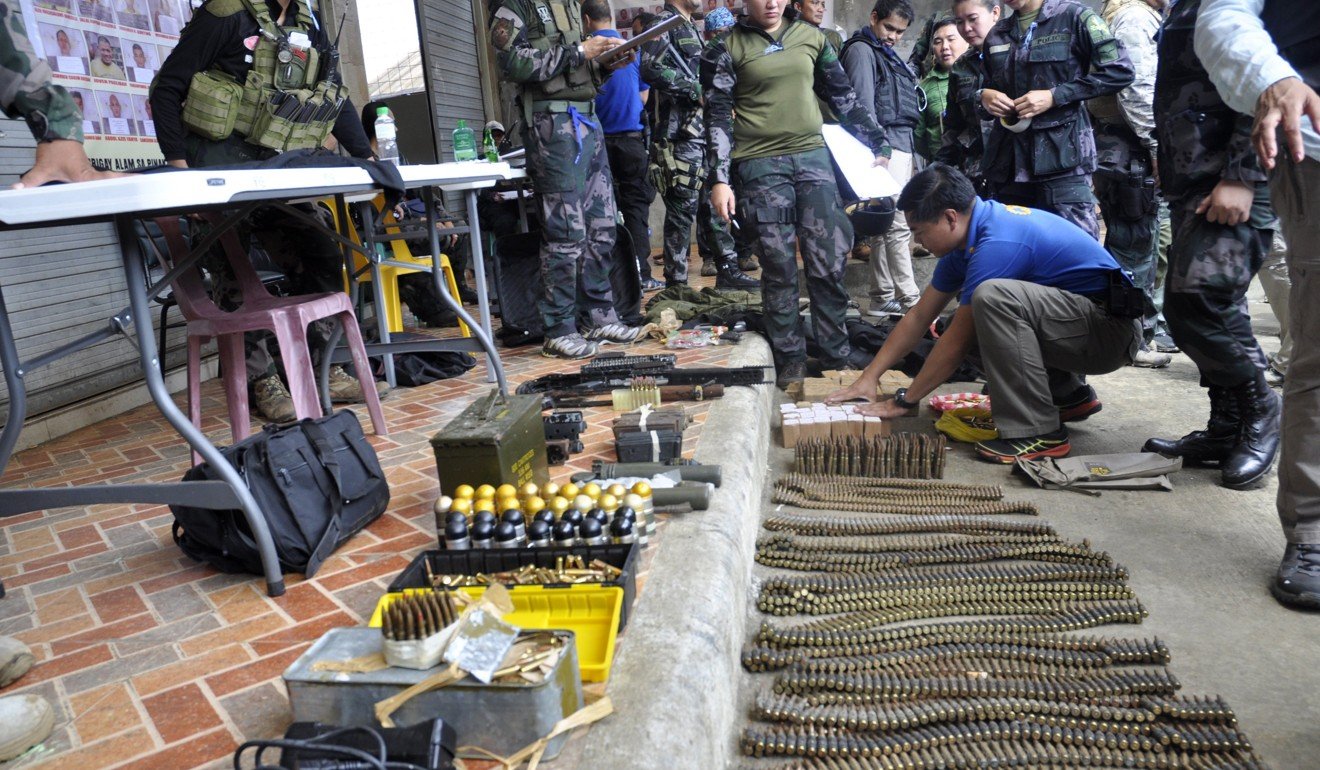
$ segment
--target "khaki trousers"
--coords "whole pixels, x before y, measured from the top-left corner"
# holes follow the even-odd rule
[[[894,299],[906,309],[917,302],[921,293],[915,282],[911,258],[911,232],[901,211],[896,213],[892,226],[885,234],[871,241],[872,250],[870,259],[873,275],[873,282],[869,297],[873,305],[879,305]],[[896,182],[902,187],[911,179],[913,167],[913,154],[906,152],[894,150],[887,169]]]
[[[1290,246],[1287,261],[1292,281],[1289,306],[1289,330],[1295,342],[1283,389],[1282,441],[1279,465],[1278,511],[1284,532],[1290,543],[1320,543],[1320,302],[1320,257],[1310,244],[1320,243],[1320,162],[1310,158],[1296,165],[1282,153],[1270,179],[1272,201]]]
[[[1142,341],[1140,319],[1116,319],[1087,297],[1025,281],[996,279],[981,283],[974,292],[972,304],[981,364],[986,376],[995,424],[1001,438],[1024,438],[1053,432],[1060,427],[1058,405],[1086,384],[1081,375],[1109,373],[1131,362]]]

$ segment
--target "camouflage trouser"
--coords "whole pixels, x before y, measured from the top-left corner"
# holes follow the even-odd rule
[[[274,207],[263,207],[255,210],[238,228],[240,243],[250,251],[253,238],[286,276],[285,293],[292,296],[343,291],[343,255],[340,247],[328,234],[329,222],[318,226],[300,220]],[[267,159],[273,152],[248,143],[236,135],[227,140],[213,143],[189,133],[185,139],[188,165],[196,169]],[[212,296],[222,308],[231,309],[241,305],[241,294],[228,260],[217,246],[201,262],[212,277]],[[249,332],[243,337],[247,378],[250,382],[278,373],[270,350],[275,336],[268,332]],[[321,319],[308,326],[308,340],[314,363],[318,363],[337,322]],[[298,204],[298,209],[321,220],[325,214],[310,204]]]
[[[761,275],[765,325],[777,366],[806,359],[806,348],[799,311],[799,287],[796,252],[800,241],[815,340],[828,357],[821,360],[827,368],[845,365],[851,352],[845,327],[848,296],[843,284],[844,269],[854,233],[843,211],[828,151],[822,148],[795,154],[735,161],[733,179],[740,222],[754,233],[761,262]]]
[[[541,312],[547,338],[576,333],[579,310],[591,327],[617,322],[609,275],[616,234],[616,210],[603,134],[593,119],[560,112],[534,112],[531,126],[524,130],[527,168],[538,194],[542,224],[541,274],[544,290],[541,302]]]
[[[1096,201],[1091,189],[1091,175],[1078,175],[1031,182],[1017,182],[995,185],[994,199],[1006,205],[1019,205],[1051,212],[1080,227],[1094,238],[1099,241],[1099,226],[1095,210]]]
[[[1272,231],[1262,226],[1273,218],[1266,202],[1258,195],[1249,222],[1234,227],[1212,223],[1195,211],[1203,196],[1197,195],[1170,202],[1173,235],[1165,293],[1164,309],[1175,342],[1197,365],[1205,385],[1234,387],[1252,378],[1266,367],[1266,360],[1251,327],[1245,296],[1249,284],[1263,263],[1272,238]]]
[[[1105,247],[1122,267],[1132,273],[1136,287],[1141,289],[1151,304],[1150,311],[1142,320],[1143,338],[1149,343],[1155,335],[1156,319],[1154,292],[1158,251],[1158,208],[1149,154],[1130,131],[1099,126],[1095,133],[1098,155],[1098,168],[1093,177],[1095,193],[1106,227]]]
[[[732,236],[721,221],[717,227],[708,205],[699,217],[700,200],[708,195],[703,181],[706,175],[706,143],[704,138],[684,139],[669,142],[668,151],[672,156],[673,168],[664,169],[664,186],[661,192],[665,208],[664,237],[664,275],[667,283],[686,283],[688,274],[688,259],[691,243],[693,222],[697,222],[697,236],[699,252],[703,257],[719,261],[721,254],[731,256],[734,252]]]
[[[732,228],[716,215],[710,203],[709,187],[703,186],[699,196],[698,208],[696,213],[698,253],[703,261],[712,261],[718,264],[725,259],[751,256],[753,252],[750,238],[743,235],[741,229],[730,232]]]

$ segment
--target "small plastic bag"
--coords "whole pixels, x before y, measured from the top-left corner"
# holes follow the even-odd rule
[[[517,637],[520,629],[503,621],[501,617],[514,609],[507,590],[504,586],[496,584],[489,587],[477,603],[465,611],[453,627],[454,631],[444,651],[444,660],[455,665],[487,685],[499,669],[507,654]]]

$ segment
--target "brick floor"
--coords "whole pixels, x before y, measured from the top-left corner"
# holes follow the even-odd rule
[[[229,767],[228,757],[243,740],[280,736],[291,718],[280,673],[328,627],[365,623],[385,586],[419,551],[435,547],[432,504],[439,491],[428,438],[489,387],[482,363],[461,378],[396,391],[382,404],[391,435],[373,436],[363,408],[355,408],[386,469],[393,494],[387,513],[334,554],[310,582],[289,574],[285,596],[268,598],[261,578],[221,574],[189,560],[171,542],[169,509],[150,505],[106,505],[45,511],[6,519],[0,533],[0,575],[9,594],[0,602],[0,634],[14,635],[31,646],[38,660],[32,671],[2,694],[35,692],[55,701],[60,717],[54,734],[44,745],[10,763],[10,767],[189,768]],[[178,480],[189,465],[189,451],[152,405],[109,419],[15,456],[0,485],[48,487],[88,481],[116,482]],[[551,473],[560,484],[598,458],[614,460],[607,408],[587,410],[586,451]],[[511,384],[575,366],[543,358],[536,346],[501,351]],[[203,429],[213,441],[229,442],[219,381],[204,384]],[[722,365],[728,361],[728,347],[678,352],[681,366]],[[686,453],[695,449],[707,405],[688,405],[697,423],[687,432]],[[639,588],[658,542],[662,548],[664,526],[642,561]],[[634,346],[635,352],[662,352],[658,342]]]

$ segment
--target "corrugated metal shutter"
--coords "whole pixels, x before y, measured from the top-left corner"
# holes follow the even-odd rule
[[[96,224],[0,233],[0,280],[21,356],[26,360],[56,348],[81,335],[103,328],[113,314],[128,306],[116,235],[110,224]],[[100,394],[139,379],[136,348],[124,337],[115,337],[34,372],[27,377],[30,417]],[[24,123],[0,119],[0,185],[7,186],[32,165],[33,140]],[[171,330],[171,364],[183,365],[183,329]],[[7,403],[8,393],[0,380],[0,404]]]
[[[477,40],[474,13],[483,13],[484,3],[471,0],[417,0],[418,21],[421,34],[421,50],[430,98],[437,151],[441,162],[453,160],[452,132],[461,118],[480,136],[485,120],[478,51],[477,46],[486,44],[484,40]],[[446,206],[452,209],[462,207],[461,196],[446,195]]]

